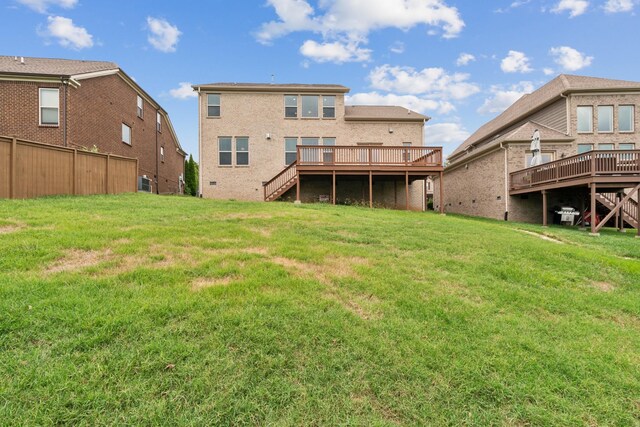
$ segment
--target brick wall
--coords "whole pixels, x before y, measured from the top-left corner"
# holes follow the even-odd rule
[[[137,92],[117,74],[82,80],[77,88],[67,87],[67,143],[69,147],[90,149],[95,145],[99,152],[115,154],[139,159],[139,174],[148,176],[153,179],[156,173],[156,153],[159,157],[159,147],[164,146],[165,158],[164,164],[158,159],[159,176],[158,181],[160,193],[177,193],[179,189],[178,178],[183,172],[184,158],[178,151],[168,126],[166,117],[162,117],[162,131],[157,134],[158,142],[156,151],[156,111],[150,103],[144,100],[144,115],[142,119],[137,117]],[[4,82],[0,83],[0,135],[15,135],[21,138],[56,145],[64,145],[65,98],[63,85],[37,82]],[[60,87],[60,126],[39,126],[39,87]],[[131,146],[122,142],[122,122],[132,127],[132,142]]]
[[[228,198],[263,201],[262,183],[271,179],[285,167],[285,137],[334,137],[337,145],[356,145],[360,143],[380,143],[384,145],[401,146],[403,142],[411,142],[415,147],[423,144],[423,126],[421,122],[408,123],[384,122],[356,122],[344,120],[344,94],[336,94],[336,117],[331,119],[309,119],[305,118],[289,119],[284,118],[284,93],[221,93],[221,118],[206,118],[206,94],[202,93],[199,99],[200,107],[202,140],[200,153],[202,177],[201,193],[208,198]],[[249,166],[219,166],[218,140],[220,136],[249,138]],[[411,205],[413,209],[422,209],[424,196],[423,181],[416,181],[410,188]]]

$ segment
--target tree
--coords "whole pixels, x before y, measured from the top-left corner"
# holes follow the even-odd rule
[[[198,165],[193,159],[192,155],[190,155],[188,160],[185,160],[185,194],[193,196],[197,196],[198,192]]]

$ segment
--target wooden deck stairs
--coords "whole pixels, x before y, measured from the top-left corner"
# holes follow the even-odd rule
[[[264,193],[264,201],[275,201],[287,191],[297,184],[297,162],[295,161],[288,166],[270,180],[263,185]]]
[[[622,217],[625,222],[634,228],[638,229],[639,225],[636,219],[638,212],[638,201],[632,196],[621,206]],[[596,193],[596,200],[602,205],[611,211],[615,208],[618,202],[616,193]],[[628,195],[624,191],[621,198],[623,198]]]

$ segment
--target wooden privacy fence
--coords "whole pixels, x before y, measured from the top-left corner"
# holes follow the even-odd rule
[[[90,152],[7,137],[0,137],[0,198],[13,198],[18,199],[54,195],[70,195],[113,194],[137,191],[138,160],[114,155]]]

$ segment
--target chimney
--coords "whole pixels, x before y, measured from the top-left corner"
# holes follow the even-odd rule
[[[25,65],[24,57],[21,57],[20,59],[20,63],[23,65]]]

